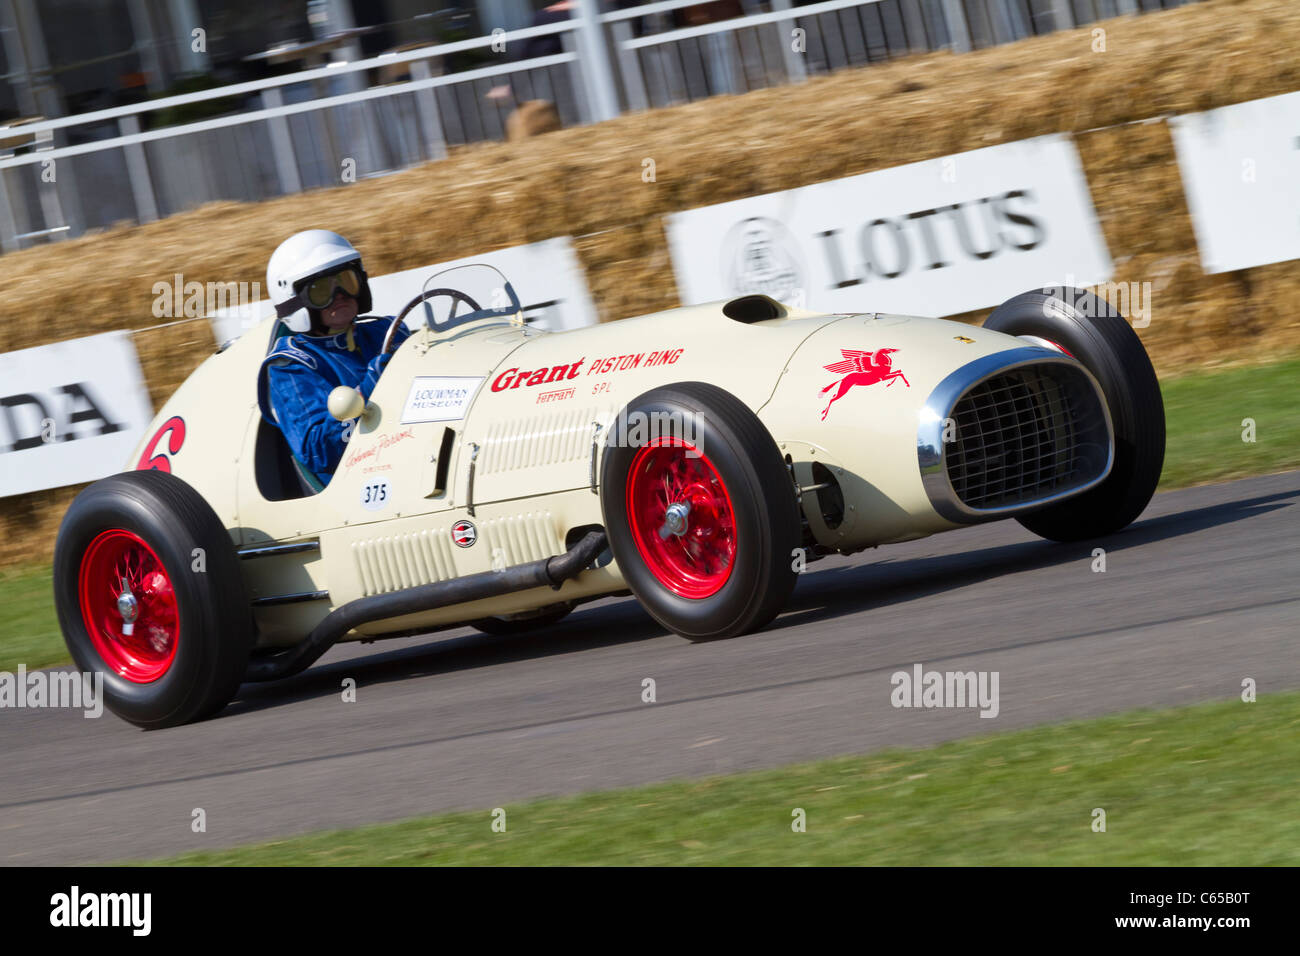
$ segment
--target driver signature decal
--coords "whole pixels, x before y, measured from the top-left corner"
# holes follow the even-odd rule
[[[350,468],[358,463],[372,459],[377,463],[384,450],[406,439],[414,437],[414,429],[407,428],[402,431],[394,434],[381,436],[377,442],[364,450],[352,452],[345,458],[345,467]]]

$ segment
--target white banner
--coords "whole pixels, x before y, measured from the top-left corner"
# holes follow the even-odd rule
[[[1300,258],[1300,91],[1170,119],[1171,131],[1204,270],[1209,274],[1232,271],[1264,264]]]
[[[0,497],[94,480],[121,471],[154,415],[131,338],[127,332],[113,332],[0,355],[0,477]]]
[[[497,267],[510,282],[524,307],[526,322],[554,331],[596,324],[598,318],[570,237],[560,237],[386,275],[368,277],[373,298],[372,315],[393,315],[419,294],[426,279],[445,269],[481,262]],[[269,298],[243,306],[217,310],[210,316],[218,345],[230,341],[275,312]],[[488,270],[467,270],[440,278],[436,285],[447,285],[472,294],[484,309],[509,304],[505,301],[486,301],[479,299],[479,294],[491,295],[492,287],[501,283]],[[432,302],[438,319],[446,318],[451,302],[444,298]],[[415,310],[407,323],[413,326],[424,320],[421,311]],[[468,310],[462,303],[458,310],[462,315]]]
[[[761,292],[786,303],[826,312],[885,312],[945,317],[996,304],[1018,293],[1047,285],[1085,286],[1109,280],[1113,269],[1075,147],[1065,135],[1051,135],[673,214],[668,219],[668,235],[681,302],[690,305]]]

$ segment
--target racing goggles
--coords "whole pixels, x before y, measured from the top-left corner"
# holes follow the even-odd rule
[[[348,265],[335,272],[314,277],[302,286],[298,293],[299,299],[309,307],[319,309],[327,307],[333,300],[336,289],[340,289],[354,298],[358,296],[361,286],[361,279],[356,267]]]

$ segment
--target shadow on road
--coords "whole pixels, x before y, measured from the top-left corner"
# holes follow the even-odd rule
[[[521,635],[497,636],[456,629],[450,637],[431,636],[430,643],[336,661],[326,661],[295,677],[280,682],[242,685],[239,696],[222,714],[232,714],[285,705],[303,700],[340,694],[342,677],[354,677],[360,685],[373,685],[504,664],[510,662],[547,657],[663,637],[667,632],[644,612],[634,599],[626,599],[598,606],[581,607],[559,623]]]
[[[786,611],[768,629],[781,630],[939,594],[1001,576],[1090,559],[1093,547],[1118,552],[1214,528],[1283,508],[1300,495],[1300,488],[1193,509],[1143,520],[1114,535],[1073,544],[1061,544],[1039,540],[894,561],[889,560],[809,571],[799,582]],[[661,638],[667,634],[632,598],[581,608],[557,624],[522,635],[496,636],[458,631],[449,637],[432,639],[430,643],[320,664],[293,679],[265,684],[246,684],[224,714],[251,712],[339,694],[342,677],[354,677],[360,686],[388,683]]]
[[[798,586],[787,611],[771,627],[775,629],[804,625],[858,611],[883,607],[941,593],[1006,575],[1091,560],[1093,548],[1102,547],[1110,554],[1218,527],[1287,507],[1289,499],[1300,497],[1300,488],[1141,520],[1116,534],[1069,544],[1040,540],[899,561],[888,560],[834,569],[827,573],[807,575]]]

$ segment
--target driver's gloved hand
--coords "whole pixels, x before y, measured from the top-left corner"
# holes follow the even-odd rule
[[[358,390],[364,398],[368,401],[373,390],[384,369],[392,357],[393,353],[379,354],[371,359],[367,366],[366,372],[358,386]]]

